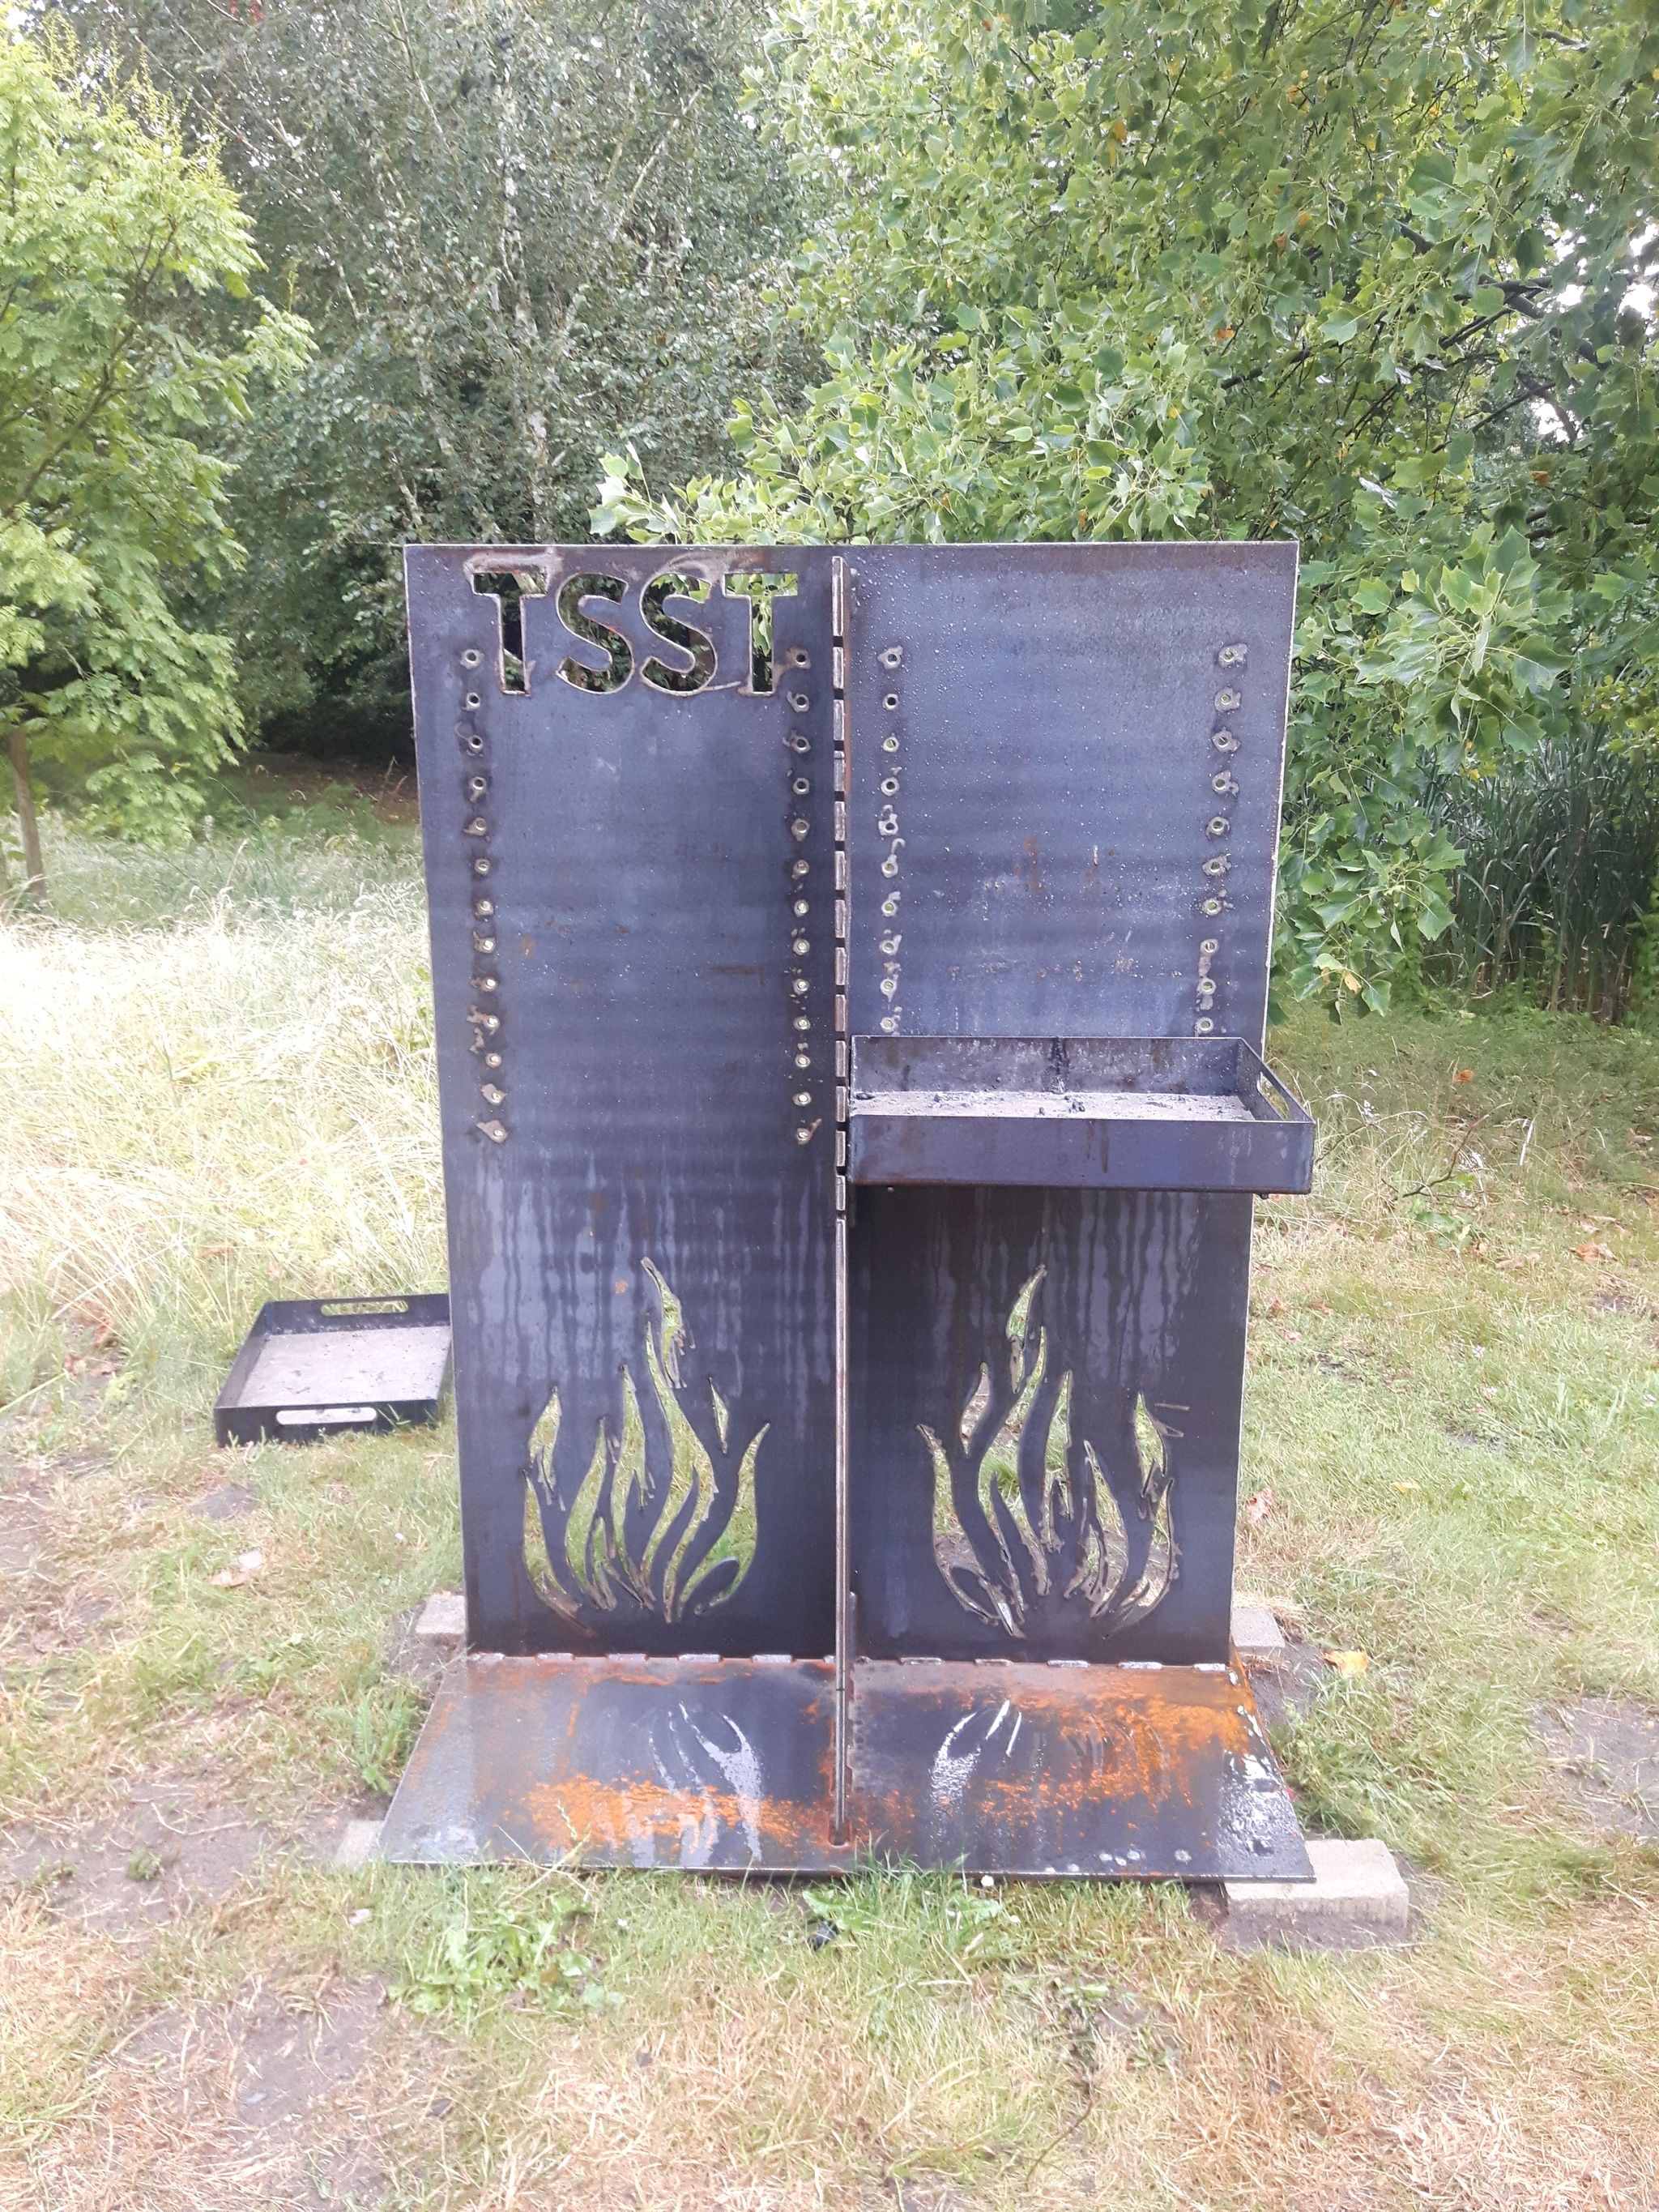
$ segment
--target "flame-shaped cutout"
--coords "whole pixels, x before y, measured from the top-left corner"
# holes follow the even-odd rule
[[[732,1411],[706,1375],[696,1382],[681,1371],[691,1342],[679,1301],[648,1258],[642,1262],[653,1294],[645,1320],[641,1382],[625,1361],[620,1370],[622,1417],[619,1431],[606,1419],[597,1423],[593,1448],[573,1494],[561,1482],[556,1456],[562,1416],[556,1388],[530,1435],[525,1544],[526,1566],[543,1599],[567,1617],[647,1618],[675,1622],[704,1613],[733,1595],[747,1571],[755,1547],[754,1475],[758,1449],[769,1425],[762,1423],[733,1445]]]
[[[1167,1439],[1180,1433],[1157,1421],[1139,1395],[1124,1410],[1115,1450],[1103,1454],[1097,1439],[1079,1433],[1072,1371],[1049,1372],[1049,1336],[1041,1322],[1041,1269],[1024,1285],[1006,1323],[1010,1350],[1006,1383],[982,1364],[953,1434],[945,1438],[921,1425],[934,1467],[934,1554],[951,1592],[969,1613],[1019,1638],[1059,1635],[1093,1623],[1116,1628],[1145,1617],[1167,1592],[1177,1569],[1168,1513],[1170,1480]]]

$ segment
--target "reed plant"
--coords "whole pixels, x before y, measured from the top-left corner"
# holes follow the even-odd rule
[[[1480,998],[1499,994],[1552,1009],[1586,1011],[1603,1021],[1620,1021],[1652,1006],[1659,941],[1659,763],[1651,753],[1617,750],[1597,728],[1580,726],[1492,776],[1448,781],[1437,794],[1438,827],[1466,855],[1456,878],[1452,929],[1428,964],[1432,977]]]

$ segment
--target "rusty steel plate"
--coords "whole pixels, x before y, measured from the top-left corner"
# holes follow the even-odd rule
[[[874,1854],[924,1865],[1040,1876],[1169,1876],[1188,1881],[1313,1878],[1294,1814],[1240,1668],[902,1662],[863,1663],[857,1670],[853,1705],[853,1800],[856,1826]]]
[[[1311,1879],[1311,1869],[1241,1669],[870,1662],[854,1668],[850,1819],[847,1843],[836,1844],[830,1827],[833,1668],[812,1662],[471,1657],[448,1671],[381,1833],[381,1856],[415,1864],[501,1860],[757,1873],[846,1870],[872,1859],[1034,1876]]]
[[[417,1864],[525,1858],[545,1864],[574,1856],[582,1865],[775,1872],[851,1864],[852,1854],[831,1844],[833,1665],[824,1661],[471,1656],[448,1669],[387,1816],[380,1847],[383,1857]]]

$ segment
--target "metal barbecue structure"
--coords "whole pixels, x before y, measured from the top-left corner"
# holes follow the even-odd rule
[[[1296,576],[1296,548],[1274,544],[410,548],[407,571],[444,1149],[468,1639],[441,1687],[381,1833],[385,1856],[793,1873],[884,1860],[1033,1876],[1311,1879],[1306,1850],[1229,1635],[1254,1193],[1306,1190],[1314,1131],[1262,1052]]]

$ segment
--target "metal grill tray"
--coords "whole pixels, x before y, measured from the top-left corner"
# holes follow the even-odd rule
[[[938,1038],[863,1036],[852,1039],[849,1176],[857,1185],[974,1185],[1302,1193],[1310,1187],[1315,1127],[1308,1111],[1242,1038]]]
[[[449,1297],[441,1293],[358,1299],[268,1302],[262,1309],[233,1364],[215,1407],[216,1437],[220,1444],[261,1441],[310,1442],[345,1430],[382,1433],[397,1426],[431,1424],[437,1416],[448,1378],[451,1337]]]

